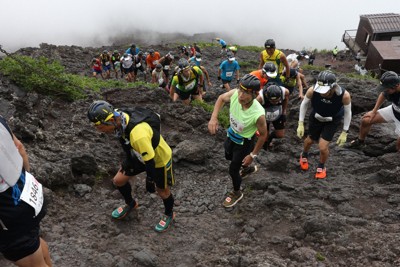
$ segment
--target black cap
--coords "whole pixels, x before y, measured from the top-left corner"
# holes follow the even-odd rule
[[[380,80],[380,84],[376,89],[380,92],[384,91],[389,88],[393,88],[394,87],[400,83],[400,79],[397,73],[396,73],[392,71],[387,71],[381,76]]]
[[[255,76],[250,74],[245,74],[241,79],[239,84],[240,88],[246,91],[250,91],[257,94],[260,89],[260,83],[259,79]]]

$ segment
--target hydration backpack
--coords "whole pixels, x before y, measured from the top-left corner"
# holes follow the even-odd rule
[[[152,147],[155,149],[158,145],[160,141],[161,119],[159,114],[149,109],[141,107],[122,109],[120,110],[126,113],[130,116],[129,122],[126,127],[125,132],[124,131],[125,136],[129,138],[130,133],[135,126],[140,123],[144,122],[148,123],[151,127],[153,131],[152,143]]]

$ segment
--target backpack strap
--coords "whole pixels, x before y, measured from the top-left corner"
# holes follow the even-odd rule
[[[198,84],[198,79],[199,75],[198,72],[194,69],[194,65],[193,67],[192,65],[191,70],[195,76],[195,80],[197,81]],[[179,76],[178,74],[178,83],[181,87],[183,84],[183,79],[180,74]]]

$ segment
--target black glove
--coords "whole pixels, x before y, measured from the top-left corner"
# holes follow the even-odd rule
[[[237,79],[237,84],[239,84],[240,80],[241,79]]]
[[[146,191],[150,193],[155,193],[155,184],[150,177],[146,177]]]
[[[219,76],[216,78],[219,80],[221,80],[221,77]]]

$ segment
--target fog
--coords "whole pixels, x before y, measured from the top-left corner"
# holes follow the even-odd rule
[[[177,32],[189,34],[208,32],[216,32],[226,41],[231,44],[263,46],[266,39],[273,38],[276,42],[278,48],[297,49],[331,49],[336,45],[340,48],[344,48],[341,38],[345,30],[357,29],[360,15],[382,13],[400,13],[400,2],[396,0],[383,0],[379,1],[367,0],[305,0],[301,1],[293,0],[280,1],[258,0],[247,1],[237,0],[223,1],[211,0],[195,1],[173,0],[156,0],[144,1],[122,0],[105,1],[101,0],[71,0],[67,1],[53,0],[0,0],[1,7],[0,24],[0,44],[6,51],[13,51],[22,47],[36,47],[41,43],[60,45],[99,46],[110,45],[113,37],[130,37],[135,30],[149,31],[149,37],[154,38],[154,32],[168,33]]]

